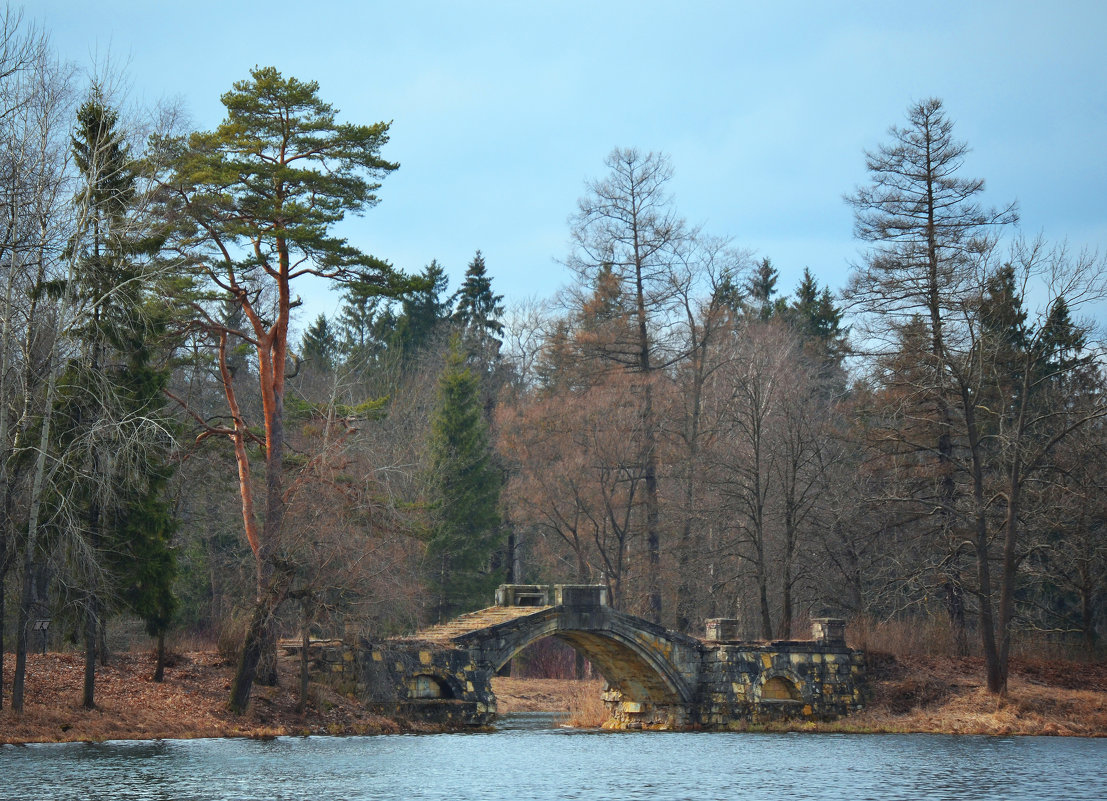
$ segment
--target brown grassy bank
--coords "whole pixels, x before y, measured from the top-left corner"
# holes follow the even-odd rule
[[[526,712],[543,712],[556,714],[565,725],[587,728],[600,726],[608,716],[600,698],[604,685],[603,681],[598,679],[575,680],[498,677],[492,679],[493,690],[496,696],[498,715]]]
[[[1107,664],[1054,660],[1014,659],[1009,691],[1005,699],[991,695],[984,689],[982,659],[908,655],[897,658],[876,652],[869,657],[871,700],[864,711],[834,722],[799,721],[747,727],[756,730],[897,733],[908,732],[999,735],[1048,735],[1107,736]],[[494,682],[500,712],[537,711],[563,713],[567,725],[596,726],[603,722],[604,711],[599,699],[602,685],[599,681],[587,682],[498,678]]]
[[[1012,659],[1008,695],[1000,698],[985,691],[983,659],[971,657],[935,657],[908,655],[898,657],[870,652],[869,661],[871,700],[864,711],[834,723],[814,725],[818,731],[916,732],[964,734],[1107,736],[1107,663],[1028,659]]]
[[[197,651],[174,655],[163,683],[152,682],[153,658],[147,653],[117,653],[107,667],[98,667],[96,691],[97,709],[85,710],[80,704],[83,682],[83,655],[55,653],[29,655],[24,713],[18,717],[11,711],[9,696],[14,659],[7,654],[4,677],[4,709],[0,711],[0,743],[90,741],[113,739],[137,739],[324,734],[355,734],[397,732],[414,728],[367,712],[356,703],[322,688],[312,687],[312,703],[303,714],[296,712],[297,698],[291,688],[296,686],[292,665],[282,663],[280,687],[255,687],[249,714],[237,718],[225,709],[233,669],[214,651]]]
[[[84,667],[80,654],[30,655],[25,713],[13,716],[7,696],[0,717],[0,743],[240,736],[263,737],[282,735],[387,733],[420,729],[411,725],[370,714],[354,701],[320,688],[313,688],[312,704],[304,714],[295,711],[293,664],[284,663],[281,688],[257,687],[249,714],[238,718],[224,710],[232,669],[215,652],[199,651],[176,655],[163,684],[151,682],[152,659],[147,653],[119,654],[97,674],[97,710],[85,710],[79,706]],[[1009,696],[999,699],[984,691],[980,659],[905,655],[896,658],[875,652],[870,655],[871,700],[865,711],[832,723],[801,722],[763,727],[777,730],[856,732],[920,732],[970,734],[1107,736],[1107,664],[1022,658],[1014,661]],[[566,724],[587,727],[602,724],[601,681],[499,678],[493,680],[500,713],[539,711],[560,714]],[[10,689],[12,658],[5,659],[5,691]]]

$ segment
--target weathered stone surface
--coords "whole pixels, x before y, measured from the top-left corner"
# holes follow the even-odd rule
[[[435,627],[436,636],[360,642],[355,646],[332,645],[319,654],[320,673],[383,713],[409,715],[447,724],[482,725],[491,722],[497,709],[489,680],[511,657],[539,639],[555,636],[578,650],[601,672],[609,686],[602,698],[611,715],[608,727],[631,729],[725,728],[785,718],[833,718],[861,708],[864,662],[862,653],[848,649],[838,626],[817,621],[817,639],[810,641],[780,641],[767,644],[688,637],[611,608],[599,587],[523,585],[507,585],[496,594],[501,601],[547,599],[563,602],[551,607],[533,607],[521,614],[493,608],[468,615],[456,634],[441,636],[450,628]]]

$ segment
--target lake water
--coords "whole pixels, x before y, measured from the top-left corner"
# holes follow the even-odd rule
[[[910,799],[1107,799],[1107,739],[983,737],[931,735],[865,735],[596,732],[555,728],[550,717],[530,715],[505,718],[495,732],[469,734],[216,740],[116,741],[97,744],[36,745],[0,748],[0,799],[7,801],[109,801],[268,801],[272,800],[351,801],[355,799],[507,799],[523,801],[550,799],[650,799],[654,801],[729,799],[848,799],[852,801]]]

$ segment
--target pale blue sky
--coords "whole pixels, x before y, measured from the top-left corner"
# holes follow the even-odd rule
[[[586,179],[603,174],[603,158],[615,145],[667,152],[676,168],[671,188],[683,216],[775,262],[790,292],[805,266],[836,290],[860,251],[842,195],[865,179],[862,149],[877,146],[913,101],[938,95],[972,149],[964,174],[986,179],[988,202],[1020,201],[1024,232],[1107,250],[1107,2],[712,2],[302,2],[43,0],[26,5],[26,14],[44,24],[63,56],[86,65],[109,50],[115,63],[126,64],[134,100],[180,97],[200,128],[211,129],[223,116],[219,96],[257,64],[321,83],[321,95],[353,122],[394,121],[385,157],[403,165],[384,182],[381,204],[345,230],[352,242],[410,272],[436,258],[447,267],[455,288],[476,248],[483,250],[496,289],[510,301],[552,294],[569,279],[557,261],[567,253],[567,222]],[[335,299],[312,290],[301,322],[334,309]]]

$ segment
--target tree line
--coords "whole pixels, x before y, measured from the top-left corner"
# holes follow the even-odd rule
[[[1017,235],[1017,206],[985,207],[982,181],[964,176],[965,146],[939,100],[920,101],[865,159],[866,178],[848,197],[865,253],[839,295],[808,270],[790,295],[780,291],[776,266],[683,219],[668,191],[673,166],[663,154],[616,148],[569,218],[568,286],[558,297],[505,306],[478,249],[454,292],[440,263],[404,271],[339,236],[340,221],[371,209],[395,164],[384,159],[390,125],[344,123],[314,84],[258,67],[221,97],[227,116],[213,131],[184,131],[176,109],[130,110],[113,92],[109,75],[83,82],[51,52],[47,37],[9,13],[0,32],[0,278],[3,282],[0,350],[0,655],[15,642],[11,707],[22,710],[32,626],[42,619],[85,651],[85,706],[95,705],[96,663],[107,659],[110,627],[137,618],[157,641],[156,675],[160,680],[168,633],[191,631],[214,637],[238,666],[229,705],[244,711],[254,682],[275,683],[277,638],[398,633],[486,605],[500,582],[605,582],[613,605],[691,634],[709,617],[739,618],[751,639],[790,639],[810,615],[946,621],[957,648],[984,654],[989,689],[1004,692],[1014,636],[1034,628],[1095,653],[1104,623],[1107,549],[1103,484],[1105,394],[1101,344],[1079,312],[1107,291],[1102,259]],[[304,277],[328,278],[340,293],[336,310],[293,332]]]

